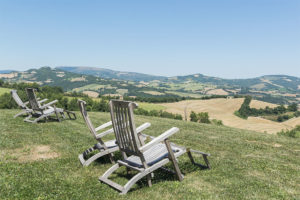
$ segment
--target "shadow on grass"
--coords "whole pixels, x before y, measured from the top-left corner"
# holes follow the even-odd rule
[[[122,166],[114,173],[109,177],[109,179],[121,185],[123,185],[138,173],[137,171],[133,170],[128,170],[128,173],[125,166]],[[159,168],[153,172],[155,176],[151,178],[152,184],[156,184],[161,182],[165,182],[178,181],[177,175],[171,172],[167,172],[166,170]],[[192,164],[189,160],[184,161],[186,162],[181,162],[179,166],[182,174],[184,175],[197,171],[207,170],[208,168],[205,166],[200,167],[202,166]],[[144,177],[137,182],[136,182],[135,186],[132,187],[129,192],[132,192],[140,189],[144,187],[148,187],[147,178],[147,176],[144,176]],[[167,170],[174,170],[172,163],[168,163],[168,164],[164,166]],[[118,152],[116,157],[120,157],[121,159],[121,154],[119,153]],[[106,161],[109,162],[109,158],[106,158]]]

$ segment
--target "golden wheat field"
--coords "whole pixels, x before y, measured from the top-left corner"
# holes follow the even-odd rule
[[[165,103],[160,105],[165,107],[167,112],[170,112],[180,114],[184,117],[187,116],[188,119],[191,111],[198,112],[208,112],[211,119],[215,119],[222,120],[224,125],[231,127],[239,128],[244,129],[251,130],[259,132],[265,132],[274,134],[284,129],[291,129],[300,123],[300,117],[291,119],[282,123],[275,122],[258,117],[250,117],[246,120],[238,117],[234,115],[234,112],[239,109],[244,100],[243,98],[229,99],[222,99],[196,100],[189,100],[173,103]],[[253,100],[250,105],[251,107],[258,108],[263,108],[267,106],[272,107],[278,106],[275,104],[273,104],[255,100]]]

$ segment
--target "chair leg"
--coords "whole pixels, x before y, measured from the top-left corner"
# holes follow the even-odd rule
[[[163,142],[165,142],[167,149],[169,153],[169,158],[171,162],[172,162],[175,169],[176,174],[179,181],[182,181],[183,180],[183,176],[182,175],[179,167],[174,154],[170,145],[170,143],[168,139],[167,139]]]
[[[147,182],[149,187],[151,187],[152,186],[151,177],[152,179],[151,174],[151,173],[147,175]]]
[[[58,121],[61,122],[61,119],[59,117],[58,112],[55,105],[54,106],[54,111],[56,115]]]
[[[115,156],[111,153],[108,154],[108,155],[111,163],[114,164],[115,164],[114,157]]]
[[[151,173],[147,175],[147,182],[149,187],[151,187],[152,186],[151,177],[152,179],[151,174]],[[144,167],[146,170],[148,167],[148,166],[145,159],[142,157],[141,160]]]

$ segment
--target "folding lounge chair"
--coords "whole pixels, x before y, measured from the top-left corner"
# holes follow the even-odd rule
[[[10,91],[13,98],[17,104],[22,110],[22,111],[14,116],[14,118],[15,118],[21,115],[25,114],[29,115],[32,114],[33,110],[27,107],[28,101],[24,103],[21,99],[17,93],[17,91],[16,90],[12,90]],[[46,99],[42,99],[44,100],[39,101],[39,103],[42,103],[48,100]]]
[[[56,107],[57,106],[53,105],[59,101],[55,100],[51,102],[44,105],[41,105],[39,101],[37,99],[35,93],[36,90],[32,88],[26,88],[26,92],[28,97],[31,108],[34,111],[23,121],[34,123],[36,123],[42,119],[44,119],[44,117],[47,121],[47,118],[54,114],[56,115],[58,121],[61,121],[60,117],[59,119],[59,115],[60,113],[62,117],[65,118],[64,111],[64,110],[60,108],[56,108]],[[33,116],[31,115],[35,115],[38,117],[34,120],[30,120],[30,118]]]
[[[183,176],[180,171],[176,158],[185,153],[186,149],[175,146],[170,143],[168,138],[180,130],[175,127],[172,128],[152,140],[146,144],[138,137],[137,131],[134,120],[133,109],[137,108],[137,104],[133,102],[112,100],[110,103],[110,110],[113,128],[115,133],[117,143],[124,159],[118,160],[116,164],[109,169],[99,178],[100,182],[105,183],[121,192],[121,194],[126,194],[135,183],[144,177],[147,176],[148,185],[151,186],[151,174],[157,169],[161,168],[170,161],[172,162],[175,169],[175,172],[179,181],[183,181]],[[131,179],[123,186],[107,178],[120,167],[124,166],[128,169],[139,171]]]
[[[88,149],[78,156],[81,163],[83,166],[87,166],[93,162],[94,161],[103,156],[108,155],[111,162],[114,163],[113,154],[113,152],[120,150],[116,143],[116,139],[105,142],[101,139],[103,137],[114,132],[112,128],[103,132],[99,133],[96,133],[99,131],[109,127],[113,124],[112,123],[111,121],[104,124],[96,128],[95,129],[87,113],[86,108],[86,102],[81,100],[78,100],[80,111],[87,126],[89,130],[98,143]],[[139,127],[138,127],[137,131],[140,133],[151,125],[150,123],[144,123],[144,124]],[[99,152],[89,158],[88,159],[88,154],[97,150]],[[142,135],[145,137],[142,139],[146,139],[146,135]]]

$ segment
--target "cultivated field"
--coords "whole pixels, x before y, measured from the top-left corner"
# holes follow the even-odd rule
[[[85,94],[89,96],[89,97],[96,98],[99,96],[99,93],[98,93],[94,91],[83,91],[83,94]]]
[[[218,126],[167,119],[142,116],[135,116],[138,125],[148,121],[153,125],[144,132],[150,135],[157,136],[173,126],[179,127],[180,131],[170,138],[171,142],[212,154],[209,160],[212,166],[212,170],[203,170],[191,164],[186,154],[179,158],[179,166],[185,177],[183,182],[178,182],[173,174],[158,170],[154,172],[153,187],[148,187],[146,178],[136,184],[127,195],[121,196],[118,192],[106,185],[99,182],[97,178],[113,165],[105,158],[98,161],[87,167],[82,167],[78,160],[78,155],[96,142],[88,130],[80,114],[77,112],[78,120],[65,120],[60,123],[53,121],[46,123],[32,124],[23,122],[23,118],[19,117],[14,120],[12,116],[20,110],[0,110],[0,199],[113,199],[120,200],[137,199],[149,200],[160,199],[164,200],[205,199],[300,199],[300,154],[299,139],[276,135],[265,134],[222,126]],[[110,117],[108,113],[99,113],[89,113],[93,122],[98,125],[108,121]],[[121,184],[126,183],[126,172],[124,168],[112,176],[113,180]],[[195,155],[196,162],[204,163],[201,157]],[[121,159],[121,155],[118,151],[115,155],[117,159]],[[170,163],[167,168],[174,169]],[[112,134],[109,139],[113,138]]]
[[[231,99],[227,99],[219,98],[221,99],[199,100],[190,100],[173,103],[168,103],[160,104],[166,107],[166,111],[181,114],[184,118],[185,114],[184,110],[186,109],[188,118],[191,111],[200,112],[208,112],[211,119],[215,119],[222,120],[224,125],[232,127],[244,129],[251,130],[259,132],[276,133],[284,129],[291,129],[300,123],[300,117],[291,119],[282,123],[275,122],[258,117],[250,117],[246,120],[238,117],[234,115],[234,112],[239,109],[244,100],[243,98]],[[277,105],[259,101],[253,100],[250,105],[252,107],[259,108],[263,108],[267,106],[271,107],[275,107]]]

